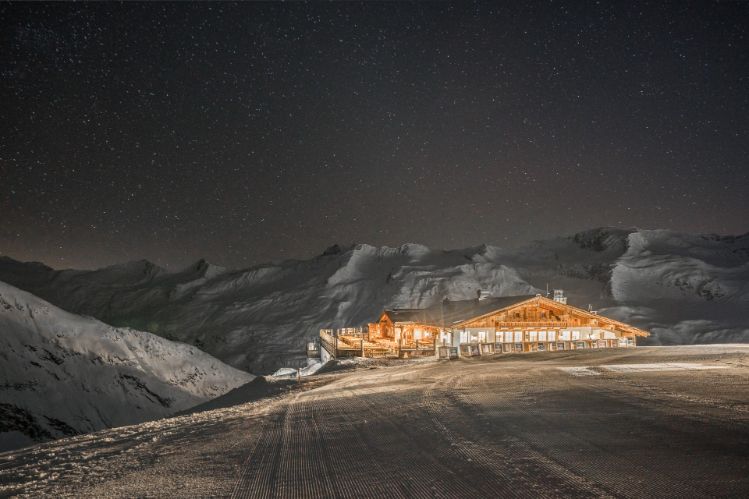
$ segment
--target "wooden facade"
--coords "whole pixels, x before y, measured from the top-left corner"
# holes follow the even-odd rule
[[[566,304],[566,300],[554,300],[538,295],[457,301],[444,301],[426,309],[397,309],[384,311],[377,321],[357,330],[347,328],[334,332],[330,330],[321,330],[321,345],[334,357],[352,355],[363,356],[410,357],[434,355],[444,358],[453,358],[453,348],[461,356],[486,355],[500,353],[636,347],[636,337],[645,337],[650,333],[624,323]]]

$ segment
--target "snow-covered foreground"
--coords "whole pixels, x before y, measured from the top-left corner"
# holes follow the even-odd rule
[[[66,439],[0,455],[0,495],[128,497],[138,496],[339,497],[747,497],[749,489],[749,348],[738,346],[717,347],[674,347],[504,355],[455,361],[400,363],[392,367],[368,368],[309,377],[288,393],[236,406]],[[628,365],[661,363],[715,366],[722,369],[619,372],[601,369],[598,376],[578,377],[559,372],[559,367]]]
[[[68,313],[26,292],[0,282],[0,450],[44,440],[164,417],[214,398],[252,380],[254,376],[233,368],[192,346],[167,340],[145,332],[111,327],[95,319]]]
[[[660,362],[662,363],[630,364],[602,365],[594,367],[583,366],[569,367],[559,367],[561,371],[566,372],[574,376],[591,376],[600,375],[602,371],[611,371],[624,373],[629,372],[647,372],[664,371],[687,370],[698,370],[725,369],[729,366],[721,365],[707,365],[699,363]]]
[[[542,293],[547,287],[564,289],[571,304],[585,308],[590,304],[601,313],[653,332],[651,344],[749,342],[749,236],[725,236],[682,234],[671,231],[602,228],[538,242],[516,249],[483,246],[447,251],[431,249],[415,243],[394,248],[359,245],[332,248],[311,260],[277,262],[241,270],[228,270],[200,261],[180,272],[170,273],[144,260],[92,271],[54,270],[40,264],[16,262],[0,256],[0,279],[33,293],[71,312],[93,316],[114,326],[127,326],[193,344],[235,367],[257,374],[269,374],[280,368],[304,366],[305,342],[317,338],[319,328],[362,325],[375,319],[384,307],[425,307],[445,297],[454,300],[475,298],[479,287],[495,296]]]

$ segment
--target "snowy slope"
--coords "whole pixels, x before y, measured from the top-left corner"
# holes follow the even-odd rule
[[[612,295],[619,302],[644,302],[661,299],[683,300],[692,302],[713,301],[740,301],[749,303],[749,235],[730,237],[679,234],[671,231],[649,231],[636,232],[629,236],[627,252],[616,262],[612,277]]]
[[[165,416],[207,401],[252,380],[254,376],[233,368],[190,345],[172,342],[145,332],[111,327],[95,319],[68,313],[24,291],[0,281],[0,448],[41,440],[139,422]]]
[[[506,249],[492,247],[488,248],[486,257],[488,261],[504,264],[516,270],[522,278],[545,291],[546,287],[564,289],[570,303],[585,307],[590,304],[597,308],[613,304],[610,290],[613,265],[627,252],[629,235],[636,229],[596,228],[569,236],[537,241],[520,248]]]
[[[613,265],[611,279],[611,295],[617,305],[608,310],[610,315],[645,325],[653,334],[652,342],[665,344],[731,342],[749,342],[749,234],[738,236],[727,236],[683,234],[665,230],[647,230],[629,234],[627,250]]]
[[[564,288],[572,305],[592,307],[655,332],[651,342],[690,343],[697,341],[748,341],[746,312],[749,253],[749,236],[718,237],[632,229],[601,228],[509,249],[487,246],[445,251],[414,244],[380,248],[363,244],[342,248],[335,245],[318,257],[302,261],[285,261],[231,272],[200,261],[180,272],[169,273],[143,261],[92,271],[56,271],[45,266],[0,258],[0,279],[32,292],[70,311],[91,315],[116,326],[129,326],[193,344],[236,367],[257,373],[271,373],[279,367],[302,365],[305,340],[315,338],[320,327],[359,325],[375,319],[384,307],[425,307],[445,296],[452,300],[474,298],[478,288],[489,290],[495,296],[544,292],[547,285]]]

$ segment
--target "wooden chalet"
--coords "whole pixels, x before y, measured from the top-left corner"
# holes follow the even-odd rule
[[[346,328],[338,330],[321,330],[321,346],[332,357],[349,356],[375,357],[379,356],[408,357],[435,355],[445,358],[515,352],[533,352],[583,349],[636,347],[636,337],[650,336],[648,332],[618,321],[567,304],[561,292],[557,291],[554,299],[538,295],[494,297],[457,301],[445,300],[425,309],[401,309],[385,310],[377,321],[364,328]]]

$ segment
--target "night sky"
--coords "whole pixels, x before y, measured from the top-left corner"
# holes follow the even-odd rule
[[[439,248],[458,248],[484,243],[508,246],[603,225],[739,234],[749,230],[749,2],[687,3],[641,6],[552,2],[529,7],[463,3],[205,4],[0,4],[0,253],[22,260],[40,260],[56,268],[88,268],[144,258],[175,270],[201,257],[228,267],[243,267],[271,260],[311,257],[336,242],[397,245],[412,241]]]

